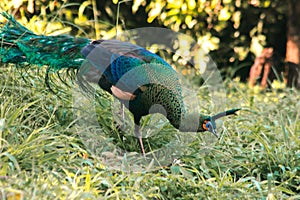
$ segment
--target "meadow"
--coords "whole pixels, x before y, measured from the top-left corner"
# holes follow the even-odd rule
[[[100,89],[94,99],[97,126],[80,121],[83,110],[75,107],[73,89],[77,87],[75,80],[62,77],[66,81],[62,81],[54,74],[51,84],[56,93],[50,92],[44,82],[45,70],[32,66],[21,70],[15,65],[2,64],[0,69],[0,199],[266,199],[270,200],[281,199],[300,199],[300,98],[299,91],[282,87],[278,89],[262,91],[258,88],[250,88],[236,80],[224,80],[225,94],[227,108],[242,107],[237,116],[226,118],[219,125],[218,130],[221,136],[204,150],[203,143],[207,141],[204,137],[212,133],[202,133],[194,134],[195,139],[183,149],[184,153],[179,157],[180,161],[159,166],[147,166],[142,170],[130,170],[114,169],[103,160],[103,156],[110,157],[114,156],[113,146],[127,150],[129,155],[139,151],[135,137],[128,135],[132,125],[131,116],[126,112],[129,123],[128,131],[120,131],[116,125],[115,114],[112,110],[115,100]],[[150,133],[145,141],[146,151],[150,152],[163,147],[172,148],[172,140],[182,141],[187,133],[178,132],[161,116],[154,115],[143,118],[144,134]],[[205,105],[200,110],[206,114],[221,112],[217,107],[209,107],[209,100]],[[200,101],[205,103],[204,87],[195,87]],[[90,143],[88,133],[97,131],[102,133]],[[98,155],[97,150],[98,146],[100,151],[106,153]],[[108,145],[105,150],[101,141]],[[145,131],[148,126],[150,131]]]

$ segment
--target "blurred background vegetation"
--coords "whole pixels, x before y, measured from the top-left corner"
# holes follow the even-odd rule
[[[280,76],[282,76],[286,51],[287,33],[287,14],[288,4],[293,3],[293,0],[212,0],[192,0],[188,1],[184,0],[138,0],[126,1],[120,4],[119,24],[116,28],[117,12],[117,4],[121,1],[115,0],[100,1],[92,0],[77,0],[73,1],[69,0],[57,0],[53,1],[45,0],[3,0],[0,4],[0,8],[11,13],[30,29],[37,33],[43,34],[54,35],[63,33],[78,36],[83,36],[96,39],[105,39],[115,37],[117,28],[118,32],[135,28],[144,27],[165,27],[191,36],[204,51],[210,54],[223,74],[223,76],[230,77],[239,76],[242,82],[247,80],[251,66],[255,58],[262,50],[264,46],[271,46],[275,49],[276,61],[276,66]]]

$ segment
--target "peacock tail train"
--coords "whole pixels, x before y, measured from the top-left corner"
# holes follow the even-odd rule
[[[0,23],[0,47],[1,63],[26,63],[41,66],[45,65],[49,67],[48,71],[57,71],[63,68],[71,68],[78,69],[81,65],[84,59],[80,52],[83,47],[90,43],[90,40],[86,38],[77,38],[67,35],[50,36],[38,35],[35,34],[23,26],[19,23],[10,15],[2,11],[1,15],[5,17],[7,20],[6,24]]]

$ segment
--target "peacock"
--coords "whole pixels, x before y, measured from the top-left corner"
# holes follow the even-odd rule
[[[160,113],[164,115],[175,128],[182,132],[201,132],[208,131],[218,137],[216,130],[216,120],[224,116],[233,115],[240,109],[233,109],[211,116],[202,115],[188,112],[183,101],[182,91],[177,72],[162,58],[140,46],[127,42],[116,40],[93,40],[81,37],[73,37],[69,35],[48,36],[44,35],[38,35],[29,30],[16,21],[12,16],[4,12],[2,15],[7,19],[6,23],[2,23],[0,27],[0,41],[1,45],[0,52],[2,63],[13,63],[17,64],[26,63],[33,65],[43,66],[47,66],[45,78],[46,84],[49,72],[54,71],[58,71],[64,68],[75,70],[77,73],[78,82],[82,83],[85,81],[98,84],[103,89],[118,99],[133,115],[135,127],[134,131],[137,138],[142,154],[145,155],[140,126],[140,121],[143,116],[154,113]],[[80,84],[83,88],[85,84]]]

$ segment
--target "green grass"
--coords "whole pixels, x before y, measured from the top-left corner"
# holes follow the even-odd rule
[[[110,96],[100,91],[99,97],[94,101],[96,125],[85,120],[92,119],[88,110],[90,105],[86,104],[81,105],[74,103],[74,88],[77,84],[67,81],[70,87],[60,83],[57,77],[52,77],[55,84],[54,89],[59,91],[57,96],[49,92],[44,84],[44,70],[17,70],[14,65],[1,65],[0,71],[0,199],[300,199],[300,185],[300,96],[298,91],[285,89],[262,92],[251,89],[240,83],[228,81],[226,85],[227,99],[226,108],[242,106],[246,110],[239,112],[238,116],[225,119],[218,129],[222,134],[219,140],[215,140],[207,145],[205,137],[210,133],[191,134],[193,140],[177,151],[184,151],[180,158],[181,164],[154,166],[145,164],[145,168],[136,172],[114,169],[105,161],[106,157],[113,157],[112,161],[118,162],[118,158],[114,158],[120,149],[127,149],[129,155],[139,150],[136,140],[130,133],[133,129],[130,116],[126,115],[128,119],[124,129],[119,132],[115,125],[120,122],[112,108],[114,104]],[[148,152],[164,147],[173,151],[172,146],[185,139],[187,133],[179,133],[160,115],[143,118],[143,133],[150,137],[145,142]],[[207,97],[203,96],[205,90],[201,87],[198,91],[202,103]],[[209,101],[202,110],[208,112]],[[223,111],[212,107],[212,112]]]

